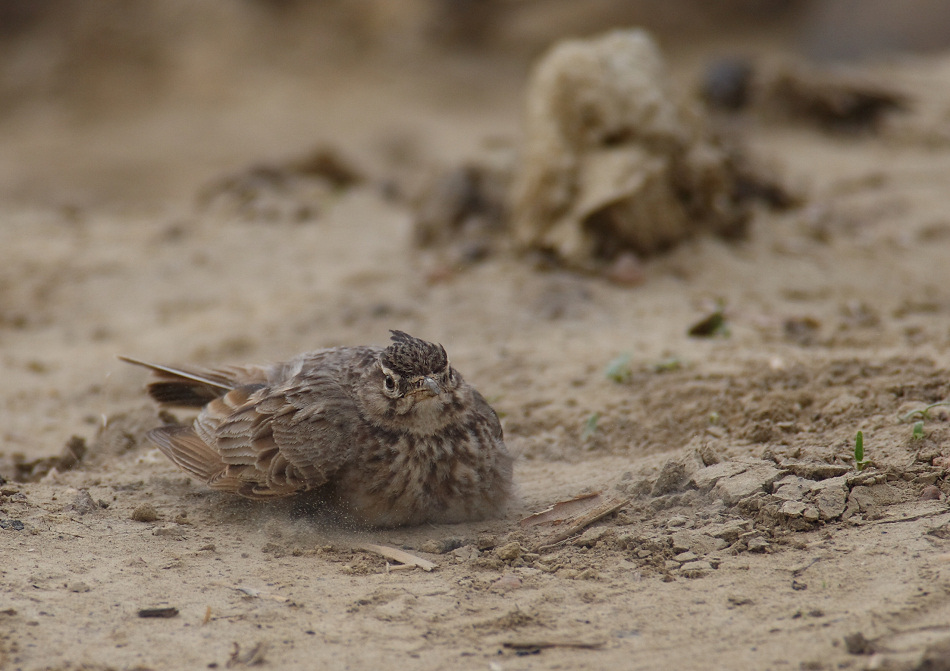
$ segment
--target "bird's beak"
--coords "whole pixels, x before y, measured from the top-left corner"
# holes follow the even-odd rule
[[[438,396],[442,394],[442,389],[438,383],[434,379],[430,377],[425,377],[423,381],[423,388],[427,390],[434,396]]]

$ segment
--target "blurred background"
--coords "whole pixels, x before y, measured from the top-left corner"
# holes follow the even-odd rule
[[[393,0],[234,0],[216,3],[61,0],[4,0],[0,12],[0,198],[68,207],[155,203],[192,193],[207,178],[253,159],[285,156],[331,138],[371,168],[434,149],[448,161],[466,154],[487,136],[517,134],[524,82],[532,62],[555,41],[566,36],[585,36],[618,26],[644,26],[656,35],[672,68],[694,79],[711,58],[787,53],[817,61],[856,61],[943,48],[950,39],[950,4],[937,0],[723,0],[714,3],[688,0]],[[461,123],[473,131],[461,139],[450,126]]]

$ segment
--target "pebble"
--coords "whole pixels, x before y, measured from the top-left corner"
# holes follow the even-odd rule
[[[155,536],[162,536],[174,538],[183,538],[185,534],[181,526],[177,525],[166,526],[157,528],[151,534]]]
[[[73,511],[81,515],[85,515],[98,509],[98,506],[87,490],[79,490],[73,497],[71,502],[65,506],[65,510],[69,511]]]
[[[781,514],[791,517],[797,517],[802,516],[806,508],[806,505],[800,501],[794,500],[786,500],[783,504],[780,510]]]
[[[700,560],[701,561],[692,561],[684,564],[679,568],[679,572],[686,577],[691,578],[699,578],[708,574],[713,568],[709,562]]]
[[[452,551],[451,554],[457,558],[457,561],[469,561],[479,557],[480,553],[476,546],[472,544],[465,545]]]
[[[134,509],[131,515],[131,520],[139,522],[153,522],[160,519],[159,513],[153,505],[146,503],[138,506]]]
[[[423,543],[419,548],[420,551],[432,554],[443,554],[454,551],[464,545],[464,540],[457,538],[444,538],[446,539],[430,540]]]
[[[515,541],[507,544],[496,549],[495,553],[498,558],[504,561],[511,561],[520,558],[523,551],[520,543]]]
[[[612,528],[605,526],[600,527],[595,527],[587,529],[584,533],[573,542],[573,545],[580,547],[593,547],[599,541],[603,539],[605,535],[612,533]]]
[[[522,580],[517,576],[508,574],[501,577],[492,584],[490,590],[501,592],[506,592],[522,588]]]
[[[839,476],[814,483],[809,490],[815,493],[815,503],[818,508],[821,519],[826,520],[837,519],[846,510],[848,491],[845,476]]]
[[[919,500],[940,500],[942,496],[941,490],[936,486],[931,484],[923,489],[919,497]]]
[[[719,480],[713,489],[713,494],[727,505],[733,505],[745,498],[758,492],[762,492],[782,476],[782,472],[767,462],[763,462],[751,466],[743,473]]]

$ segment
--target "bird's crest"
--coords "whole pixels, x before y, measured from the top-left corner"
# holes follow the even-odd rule
[[[392,329],[391,334],[392,344],[383,351],[380,358],[382,364],[387,368],[404,377],[410,377],[440,372],[445,369],[448,364],[448,358],[445,350],[441,345],[428,342],[414,337],[402,331]]]

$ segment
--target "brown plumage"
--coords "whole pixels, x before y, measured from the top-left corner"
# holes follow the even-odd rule
[[[254,499],[266,499],[312,492],[316,499],[357,523],[378,526],[477,520],[503,515],[511,493],[512,457],[508,455],[498,417],[486,400],[453,369],[443,347],[394,330],[389,347],[339,347],[304,353],[284,363],[207,369],[160,366],[120,356],[124,361],[149,368],[154,373],[147,392],[162,406],[200,408],[192,425],[160,427],[147,435],[178,467],[214,488]]]

